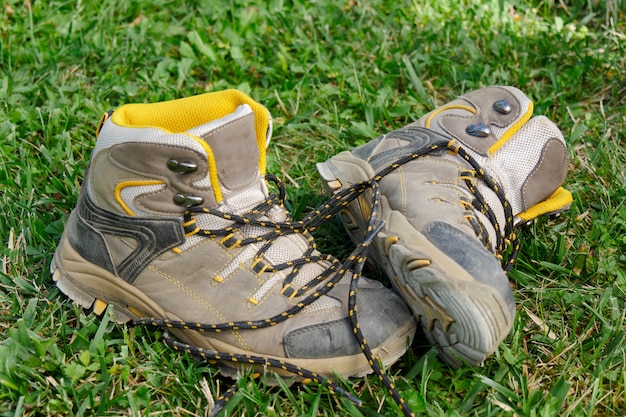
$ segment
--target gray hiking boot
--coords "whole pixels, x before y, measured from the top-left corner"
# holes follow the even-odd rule
[[[464,362],[479,366],[497,347],[512,329],[515,312],[514,296],[500,260],[510,243],[517,247],[514,226],[543,214],[554,213],[568,209],[572,194],[560,187],[566,175],[568,160],[564,139],[557,126],[541,115],[532,119],[533,103],[518,89],[511,87],[491,87],[472,92],[427,114],[414,123],[376,139],[351,151],[342,152],[317,167],[331,191],[335,192],[370,178],[378,180],[382,197],[381,217],[385,224],[372,245],[370,256],[387,275],[397,291],[412,308],[430,342],[438,346],[443,359],[454,366]],[[343,211],[341,219],[354,241],[361,239],[372,201],[366,196],[362,196]]]
[[[58,287],[78,304],[101,314],[109,304],[118,323],[143,317],[158,324],[176,323],[170,331],[184,343],[219,353],[213,357],[246,361],[253,356],[288,362],[322,375],[363,376],[372,370],[354,335],[347,305],[351,272],[342,271],[340,262],[315,250],[313,240],[304,226],[291,222],[280,197],[269,195],[265,175],[265,152],[271,133],[271,117],[266,109],[239,91],[231,90],[160,103],[125,105],[103,118],[76,208],[72,211],[50,268]],[[379,283],[361,277],[356,298],[358,321],[368,344],[387,366],[404,354],[416,328],[415,319],[402,299]],[[237,364],[220,362],[223,371],[232,376]],[[218,331],[198,331],[197,323],[217,326]]]

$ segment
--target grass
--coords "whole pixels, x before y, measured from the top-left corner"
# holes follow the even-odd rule
[[[0,295],[0,416],[68,415],[205,416],[215,398],[231,384],[211,365],[167,349],[154,329],[114,325],[107,315],[98,318],[72,305],[54,286],[47,269],[68,214],[75,203],[101,113],[124,103],[161,101],[235,86],[269,107],[275,119],[275,133],[269,152],[269,170],[285,179],[292,208],[301,216],[325,198],[313,164],[404,124],[465,91],[496,83],[519,86],[534,100],[537,112],[556,121],[568,140],[570,167],[566,187],[575,195],[571,210],[557,219],[541,219],[521,232],[522,251],[511,275],[518,304],[514,331],[482,368],[448,369],[419,341],[391,370],[399,389],[416,412],[428,416],[603,416],[626,415],[626,173],[626,4],[621,0],[588,1],[570,5],[553,1],[330,1],[142,1],[3,1],[0,19],[0,185],[1,290]],[[270,386],[244,372],[237,381],[240,391],[228,405],[226,414],[243,416],[396,415],[396,407],[376,377],[341,382],[365,402],[359,408],[315,385]],[[324,249],[340,255],[351,250],[339,223],[333,223],[317,234]]]

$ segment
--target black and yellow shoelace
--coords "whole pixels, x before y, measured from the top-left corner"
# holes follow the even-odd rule
[[[466,160],[472,169],[465,172],[462,177],[471,193],[475,196],[473,207],[485,215],[494,226],[498,238],[494,245],[489,242],[481,224],[475,225],[477,235],[483,238],[487,247],[500,257],[509,247],[513,247],[503,267],[507,271],[511,268],[519,249],[519,244],[513,229],[513,213],[502,189],[455,140],[438,142],[406,155],[384,168],[370,180],[355,184],[336,193],[317,209],[299,221],[274,222],[267,220],[265,213],[276,205],[283,206],[285,198],[284,186],[275,176],[269,175],[265,179],[278,185],[279,195],[273,195],[245,215],[227,214],[213,208],[192,207],[185,214],[186,233],[199,233],[210,238],[220,238],[225,247],[237,247],[255,243],[262,243],[253,263],[255,270],[265,272],[275,272],[292,268],[282,285],[286,288],[299,271],[300,266],[310,262],[327,261],[331,264],[326,270],[290,295],[299,296],[312,292],[291,308],[275,316],[259,320],[231,322],[214,324],[191,323],[153,318],[138,318],[133,320],[134,324],[152,325],[164,329],[163,340],[172,349],[214,361],[229,361],[240,364],[260,365],[276,368],[316,382],[360,405],[360,400],[329,379],[303,368],[284,361],[266,357],[213,351],[177,341],[170,336],[166,329],[183,329],[201,332],[218,332],[236,330],[265,328],[289,319],[326,294],[339,282],[348,271],[353,271],[349,289],[348,312],[356,339],[374,372],[380,379],[405,416],[415,416],[370,348],[360,328],[357,316],[356,298],[358,282],[367,258],[367,249],[384,224],[379,220],[380,196],[378,181],[404,164],[423,156],[441,150],[446,150]],[[313,255],[315,249],[311,233],[368,190],[371,190],[371,209],[363,239],[342,263],[332,256],[323,254]],[[263,262],[263,254],[277,237],[299,232],[309,240],[309,247],[300,258],[276,265],[270,265]],[[505,211],[505,224],[503,234],[494,213],[476,187],[473,178],[483,181],[498,197]],[[195,225],[194,215],[209,214],[233,222],[229,227],[213,230],[200,229]],[[265,228],[269,231],[263,235],[242,239],[235,238],[235,232],[244,225],[255,225]],[[235,383],[217,400],[210,416],[216,416],[236,393],[237,385]]]

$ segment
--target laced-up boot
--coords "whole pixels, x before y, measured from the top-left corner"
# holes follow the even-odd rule
[[[276,372],[289,374],[286,362],[324,376],[362,376],[372,371],[355,337],[347,306],[352,273],[333,257],[317,251],[306,224],[292,222],[282,204],[284,196],[269,194],[265,155],[271,132],[271,117],[266,109],[239,91],[230,90],[160,103],[124,105],[103,118],[76,208],[72,211],[50,267],[58,287],[78,304],[101,314],[109,304],[118,323],[128,321],[156,324],[170,330],[185,345],[202,349],[201,353],[219,361],[223,370],[231,376],[239,363],[269,364],[254,358],[265,358],[280,367]],[[402,299],[381,284],[361,277],[356,296],[357,316],[364,338],[384,365],[390,365],[404,353],[417,327],[413,316]]]
[[[491,87],[469,93],[431,112],[412,124],[382,136],[351,151],[345,151],[318,165],[318,170],[334,192],[369,178],[379,181],[382,198],[381,216],[385,225],[374,241],[371,256],[411,307],[430,342],[438,346],[442,357],[450,364],[457,365],[463,362],[479,366],[497,347],[512,329],[515,312],[514,297],[505,271],[511,263],[501,264],[501,257],[516,258],[517,246],[514,230],[516,224],[526,222],[542,214],[554,213],[568,209],[572,194],[560,187],[567,173],[567,153],[563,137],[557,126],[543,116],[532,117],[533,103],[518,89],[511,87]],[[364,194],[342,213],[342,220],[354,241],[361,239],[372,201]]]

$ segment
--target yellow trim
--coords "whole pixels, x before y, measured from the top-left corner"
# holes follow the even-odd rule
[[[396,236],[389,236],[384,242],[384,250],[385,256],[388,256],[389,254],[390,247],[395,244],[399,241],[399,238]]]
[[[102,115],[96,130],[96,135],[99,135],[100,132],[104,123],[109,119],[110,115],[110,113],[108,112],[106,112]]]
[[[168,133],[183,132],[200,125],[223,117],[234,112],[239,105],[246,104],[250,106],[254,113],[257,142],[260,154],[259,165],[262,176],[266,171],[266,162],[265,157],[267,136],[270,120],[270,113],[265,107],[242,92],[234,89],[203,94],[164,102],[143,104],[128,104],[118,108],[111,117],[112,122],[120,126],[129,127],[140,127],[157,128]]]
[[[107,307],[107,303],[99,299],[95,299],[95,301],[93,307],[93,312],[97,315],[99,315],[103,313]]]
[[[564,188],[560,187],[546,200],[531,207],[517,216],[525,222],[529,221],[539,216],[544,214],[556,212],[566,207],[572,203],[573,198],[570,192]]]
[[[127,307],[130,312],[136,316],[141,318],[146,317],[142,312],[132,306],[129,306]]]
[[[200,228],[198,227],[196,227],[193,231],[186,233],[185,236],[187,238],[192,236],[200,232]]]
[[[361,213],[363,219],[367,219],[370,218],[371,210],[371,204],[368,200],[369,195],[365,196],[366,195],[362,194],[357,198],[358,203]]]
[[[121,197],[121,193],[124,188],[134,186],[160,185],[165,183],[160,180],[134,180],[128,181],[121,182],[117,184],[114,191],[114,195],[115,199],[121,207],[127,214],[131,216],[135,216],[135,214],[126,204]]]
[[[534,107],[533,102],[529,102],[528,108],[524,115],[515,123],[492,145],[488,149],[489,154],[492,155],[506,143],[531,117],[533,113]]]
[[[188,133],[184,134],[194,140],[201,145],[207,154],[208,160],[209,178],[217,204],[223,202],[223,197],[219,183],[219,182],[214,155],[211,148],[207,142],[196,136]]]
[[[464,105],[450,105],[448,106],[443,106],[439,108],[434,110],[428,117],[425,122],[425,127],[430,129],[430,125],[433,118],[440,113],[449,110],[457,109],[464,110],[468,111],[475,115],[477,110],[470,106]]]

